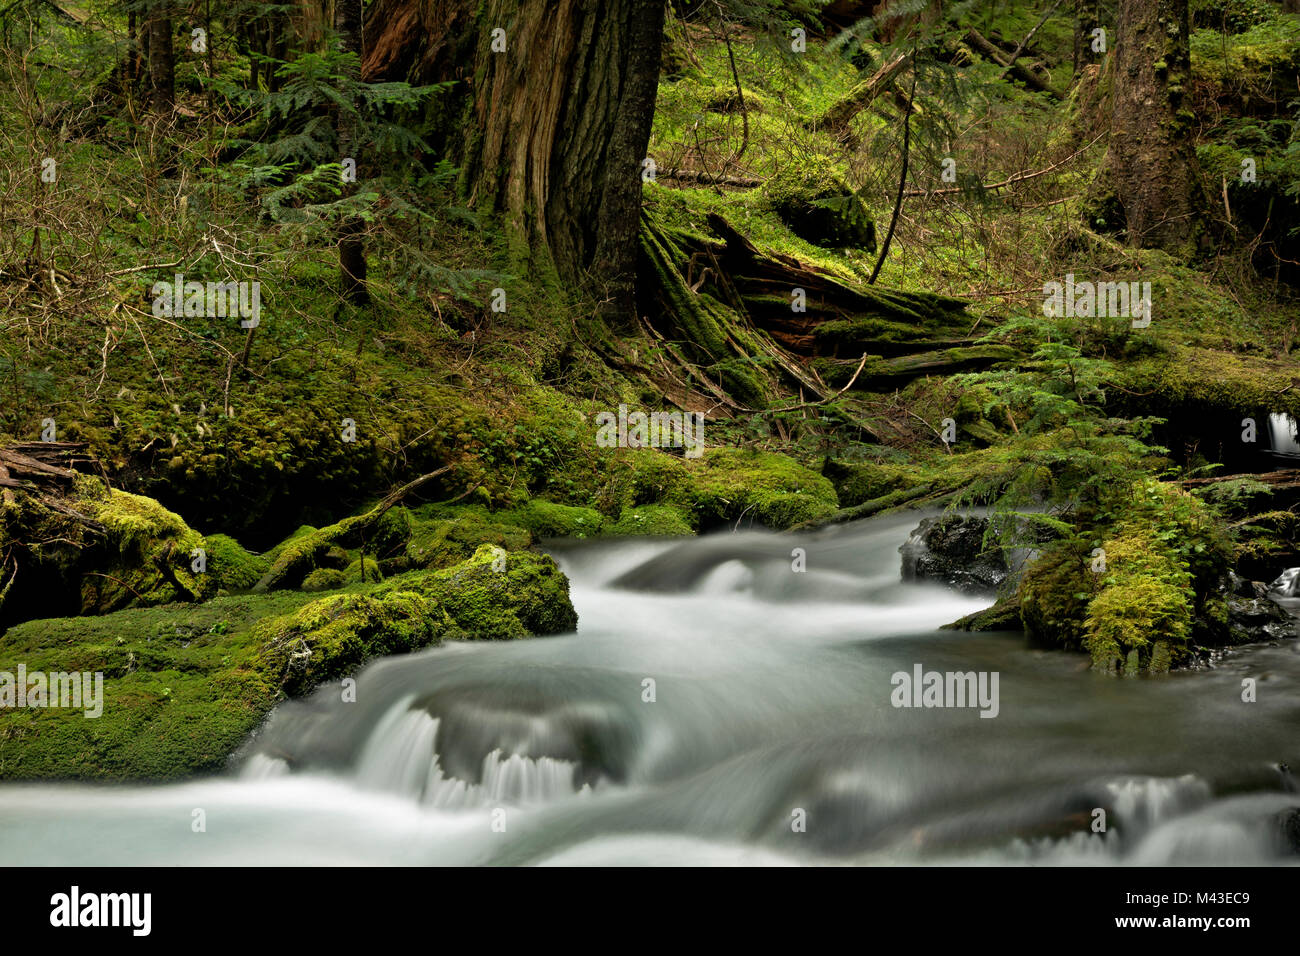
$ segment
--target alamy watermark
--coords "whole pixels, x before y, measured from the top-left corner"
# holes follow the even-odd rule
[[[898,671],[891,676],[891,705],[896,708],[980,708],[980,718],[995,718],[1000,711],[999,692],[999,672],[951,672],[923,671],[923,665],[916,663],[912,672]]]
[[[683,448],[685,457],[694,458],[702,456],[704,445],[704,412],[628,412],[628,406],[620,403],[617,414],[607,411],[596,414],[597,431],[596,442],[601,448],[622,447]]]
[[[152,312],[155,317],[240,317],[240,327],[248,329],[255,328],[259,325],[261,303],[260,282],[210,282],[186,281],[183,274],[176,273],[172,282],[157,281],[150,290],[153,297]]]
[[[1045,317],[1108,317],[1133,319],[1132,328],[1145,328],[1151,323],[1152,289],[1150,282],[1107,282],[1075,281],[1074,274],[1068,273],[1064,282],[1051,280],[1044,283],[1042,312]]]
[[[93,719],[101,716],[103,709],[103,672],[28,672],[25,664],[19,664],[16,673],[0,670],[0,708],[63,708],[84,709],[86,718]]]
[[[151,893],[104,893],[82,892],[79,886],[73,885],[68,893],[57,893],[50,897],[50,925],[57,928],[98,927],[129,927],[135,937],[148,936],[151,931]]]

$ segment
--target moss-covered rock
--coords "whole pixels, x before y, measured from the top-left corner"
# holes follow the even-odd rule
[[[604,532],[611,535],[644,536],[660,536],[689,535],[693,533],[689,523],[676,508],[664,505],[645,505],[624,510],[617,521],[607,526]]]
[[[357,585],[325,597],[293,590],[225,596],[202,603],[122,610],[102,616],[33,621],[13,627],[0,641],[0,667],[12,670],[22,660],[30,672],[101,672],[104,678],[102,714],[93,720],[70,708],[0,708],[0,779],[172,779],[218,770],[283,695],[305,693],[321,681],[342,677],[376,656],[410,651],[452,638],[521,637],[574,630],[577,619],[568,595],[568,582],[550,557],[526,552],[509,555],[485,545],[471,560],[447,569],[409,572],[378,585]]]
[[[201,596],[212,597],[219,591],[235,592],[250,590],[269,568],[269,561],[263,556],[253,554],[246,550],[232,537],[222,534],[215,534],[204,537],[202,546],[206,553],[206,570],[200,578]]]
[[[454,620],[455,629],[445,636],[461,639],[504,639],[569,632],[577,628],[577,617],[569,597],[567,580],[549,555],[527,552],[509,553],[493,545],[482,545],[471,558],[451,568],[427,571],[414,571],[389,579],[373,591],[377,599],[388,593],[412,591],[435,600]]]
[[[349,581],[345,571],[334,568],[320,568],[310,573],[304,580],[300,590],[311,592],[317,592],[337,589],[342,587]]]
[[[875,226],[869,211],[860,198],[833,172],[829,163],[814,162],[808,163],[790,163],[763,186],[764,192],[773,209],[796,235],[816,245],[827,247],[849,247],[873,251],[875,247]]]
[[[833,514],[838,506],[835,491],[829,480],[785,455],[730,448],[710,448],[701,458],[687,463],[684,479],[665,496],[665,503],[676,505],[692,514],[700,528],[707,528],[726,523],[744,522],[779,530]]]
[[[386,588],[382,593],[334,595],[312,602],[292,613],[263,622],[254,633],[259,644],[258,665],[286,694],[301,694],[322,682],[347,675],[373,656],[409,652],[438,642],[440,635],[452,627],[452,621],[435,600],[413,591]]]
[[[510,522],[526,529],[535,537],[569,537],[582,538],[598,535],[604,522],[604,516],[594,509],[562,505],[534,498],[520,508],[504,515]]]

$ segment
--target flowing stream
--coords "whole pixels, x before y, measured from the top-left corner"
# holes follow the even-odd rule
[[[512,642],[460,643],[375,662],[357,675],[356,702],[344,702],[337,683],[277,708],[227,775],[167,786],[11,785],[0,787],[0,864],[778,864],[823,863],[1245,864],[1300,863],[1300,794],[1289,767],[1300,767],[1300,641],[1229,650],[1210,668],[1157,679],[1120,680],[1092,674],[1082,655],[1031,648],[1021,634],[971,634],[938,628],[991,602],[900,579],[899,548],[918,515],[846,525],[806,537],[745,532],[685,540],[559,543],[552,550],[570,577],[581,626],[575,635]],[[997,673],[998,715],[986,720],[975,707],[894,707],[891,676],[923,671]],[[794,547],[806,549],[806,572],[791,570]],[[1256,679],[1256,702],[1241,700],[1245,677]],[[1092,832],[1097,808],[1105,810],[1106,832]]]

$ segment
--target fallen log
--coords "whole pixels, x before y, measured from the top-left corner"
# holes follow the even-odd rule
[[[1009,71],[1014,77],[1026,85],[1055,99],[1059,98],[1055,91],[1031,71],[1017,62],[1011,62],[1009,56],[972,27],[964,36],[964,41],[987,59],[1004,68],[1004,73]]]

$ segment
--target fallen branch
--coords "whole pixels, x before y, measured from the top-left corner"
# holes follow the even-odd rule
[[[1099,135],[1083,147],[1061,160],[1037,171],[1017,173],[1000,182],[981,186],[981,191],[990,191],[997,190],[1042,176],[1059,168],[1080,155],[1100,140],[1106,133]],[[967,191],[965,187],[952,187],[938,190],[910,190],[905,193],[906,196],[931,196],[954,195]]]
[[[1057,0],[1051,7],[1047,9],[1036,24],[1019,44],[1010,56],[1008,65],[999,76],[999,80],[1004,78],[1032,40],[1035,35],[1048,19],[1060,6],[1063,0]]]
[[[1015,77],[1027,85],[1054,98],[1059,98],[1056,93],[1034,74],[1017,63],[1009,62],[1006,55],[997,47],[975,29],[971,28],[964,37],[965,41],[979,52],[987,59],[1013,73]]]

